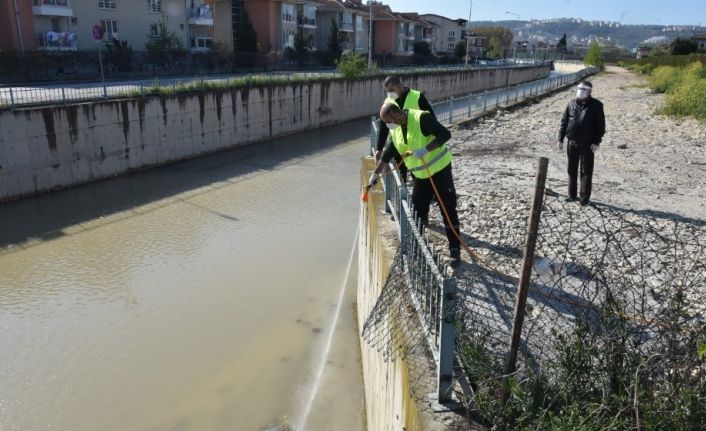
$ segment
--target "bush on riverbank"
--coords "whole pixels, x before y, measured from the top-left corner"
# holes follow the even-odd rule
[[[706,121],[706,70],[702,61],[695,61],[685,67],[667,66],[658,66],[648,63],[640,65],[635,63],[630,65],[622,64],[628,69],[637,73],[649,73],[649,87],[656,93],[666,93],[665,104],[659,112],[666,115],[683,116],[691,116]]]

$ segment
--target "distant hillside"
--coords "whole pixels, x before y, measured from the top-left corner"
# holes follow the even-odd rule
[[[645,43],[655,43],[668,42],[678,37],[690,37],[696,34],[706,33],[706,27],[700,26],[627,25],[608,21],[589,21],[572,18],[561,18],[557,19],[524,21],[473,21],[470,27],[495,26],[503,26],[513,31],[515,41],[544,41],[550,43],[556,43],[565,32],[567,36],[567,42],[569,46],[576,44],[588,44],[591,40],[596,39],[601,43],[613,44],[621,48],[631,49]]]

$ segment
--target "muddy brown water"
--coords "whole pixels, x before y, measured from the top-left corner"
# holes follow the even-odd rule
[[[344,283],[357,227],[360,159],[368,144],[365,120],[284,138],[81,187],[0,205],[0,430],[264,430],[299,423],[316,385],[307,430],[362,430],[364,420],[359,351],[354,316],[355,267]],[[346,288],[329,356],[321,357],[343,284]],[[318,382],[314,378],[323,359],[324,371]]]

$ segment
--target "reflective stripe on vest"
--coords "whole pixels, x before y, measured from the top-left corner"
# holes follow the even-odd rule
[[[420,117],[428,111],[414,110],[409,110],[407,113],[407,143],[405,144],[402,127],[398,127],[390,132],[393,137],[393,143],[402,156],[409,151],[413,152],[427,145],[435,139],[434,135],[424,136],[421,130]],[[431,151],[421,160],[413,156],[404,157],[404,162],[408,169],[417,178],[424,179],[440,171],[450,164],[452,160],[452,156],[445,145]]]

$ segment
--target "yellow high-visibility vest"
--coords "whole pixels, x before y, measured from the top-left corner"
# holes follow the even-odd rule
[[[436,138],[432,135],[426,136],[422,133],[420,120],[422,115],[428,111],[414,110],[407,110],[407,139],[405,144],[403,131],[401,126],[391,130],[392,141],[399,153],[402,155],[409,151],[413,152],[431,143]],[[404,162],[409,171],[417,178],[424,179],[440,171],[450,164],[452,160],[452,156],[446,145],[443,145],[431,151],[421,159],[411,156],[404,158]]]

